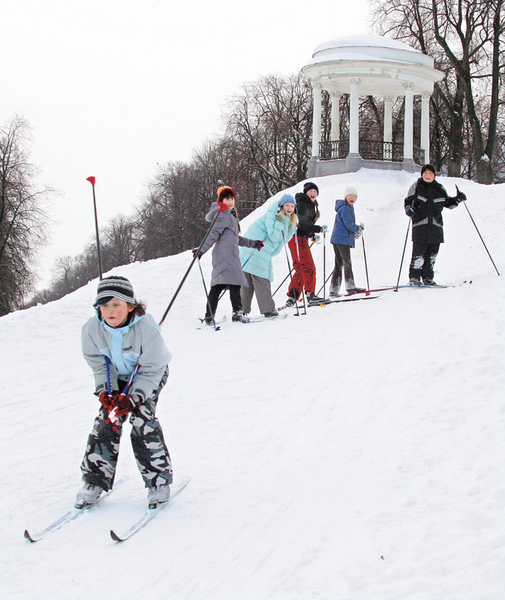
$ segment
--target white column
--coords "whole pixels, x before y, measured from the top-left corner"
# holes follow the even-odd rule
[[[349,154],[359,154],[359,85],[362,81],[358,78],[354,78],[350,80],[350,133]]]
[[[391,142],[393,141],[392,122],[392,114],[393,98],[388,96],[384,98],[384,142],[390,143],[384,147],[384,160],[392,160],[393,156]]]
[[[422,96],[421,121],[421,147],[425,152],[425,156],[424,160],[425,164],[430,162],[430,95],[431,94],[425,93]]]
[[[312,157],[319,157],[319,144],[321,140],[321,95],[322,89],[320,84],[313,84],[313,107],[312,140]]]
[[[332,92],[331,95],[332,106],[331,113],[331,141],[338,141],[340,137],[340,101],[341,95],[340,93]]]
[[[393,138],[392,133],[392,115],[393,97],[384,97],[384,142],[392,142]]]
[[[405,107],[404,130],[404,160],[413,160],[413,86],[412,82],[404,84],[405,90]]]

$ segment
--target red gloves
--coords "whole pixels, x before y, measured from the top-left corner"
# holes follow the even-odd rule
[[[115,410],[115,416],[118,417],[126,416],[134,410],[137,406],[137,405],[133,398],[129,395],[119,394],[113,398],[112,410],[109,412],[109,418]]]
[[[221,212],[229,210],[229,209],[228,205],[224,202],[220,202],[218,201],[217,203],[219,207],[219,212]]]
[[[116,390],[110,397],[108,392],[105,391],[100,394],[99,399],[100,402],[108,414],[108,417],[105,423],[111,423],[114,429],[117,430],[117,422],[120,417],[125,417],[133,411],[138,405],[131,395],[119,394]]]
[[[99,400],[105,410],[108,412],[111,410],[114,396],[118,392],[114,392],[112,396],[109,395],[108,391],[102,391],[99,396]]]

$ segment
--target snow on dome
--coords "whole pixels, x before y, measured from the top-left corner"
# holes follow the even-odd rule
[[[396,49],[419,53],[419,51],[402,42],[384,36],[368,35],[353,35],[336,38],[320,44],[314,51],[313,57],[320,51],[336,48],[371,47],[379,47]]]
[[[356,61],[393,62],[433,68],[433,58],[403,43],[384,36],[374,35],[349,35],[325,42],[316,48],[307,66],[335,61]]]

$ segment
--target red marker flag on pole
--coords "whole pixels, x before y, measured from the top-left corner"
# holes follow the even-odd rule
[[[86,180],[90,182],[94,188],[95,182],[95,177],[93,176],[89,177]]]

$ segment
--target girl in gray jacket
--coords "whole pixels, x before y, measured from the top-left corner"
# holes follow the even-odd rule
[[[210,212],[206,215],[207,222],[212,222],[220,209],[225,209],[220,212],[200,252],[202,255],[213,246],[211,284],[205,316],[205,323],[211,324],[216,312],[218,301],[223,290],[229,289],[233,313],[232,320],[246,323],[250,320],[244,315],[241,298],[241,286],[247,286],[248,284],[241,267],[239,251],[238,246],[244,246],[260,250],[264,245],[262,241],[245,238],[239,235],[240,229],[236,207],[236,193],[230,186],[222,186],[217,190],[218,201],[211,204]]]
[[[151,316],[145,313],[145,306],[135,300],[132,284],[125,277],[113,276],[100,280],[95,301],[96,315],[85,323],[82,332],[82,348],[84,357],[93,371],[95,382],[95,394],[99,399],[101,406],[88,441],[81,468],[84,485],[77,495],[76,506],[80,508],[95,503],[102,492],[110,490],[113,485],[123,424],[129,416],[132,427],[131,441],[138,468],[148,489],[148,501],[150,508],[169,500],[172,477],[172,466],[170,457],[156,413],[158,397],[168,378],[168,366],[171,356],[162,339],[160,329]]]

